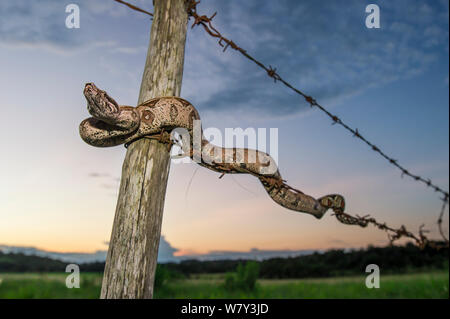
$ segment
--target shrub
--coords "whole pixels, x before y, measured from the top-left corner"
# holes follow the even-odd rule
[[[256,282],[258,278],[259,272],[259,265],[257,262],[249,261],[244,266],[242,263],[238,265],[236,273],[227,273],[224,284],[225,288],[229,290],[240,290],[251,291],[256,288]]]
[[[163,266],[159,264],[158,264],[156,269],[155,276],[154,285],[154,289],[160,289],[169,279],[170,275],[168,269]]]
[[[154,289],[159,289],[161,288],[168,282],[175,279],[179,279],[184,278],[184,275],[176,271],[169,269],[165,266],[161,264],[158,264],[156,270],[155,274]]]

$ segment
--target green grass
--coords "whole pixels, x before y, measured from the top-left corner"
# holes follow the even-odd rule
[[[19,273],[17,274],[0,274],[0,299],[10,298],[17,299],[52,299],[56,298],[61,299],[73,299],[77,298],[86,299],[93,299],[99,297],[102,278],[102,274],[89,273],[80,275],[80,288],[68,289],[65,284],[67,273],[46,273],[42,274],[36,273]]]
[[[228,291],[223,288],[224,275],[202,275],[187,279],[176,280],[165,284],[162,288],[155,292],[155,298],[280,298],[284,299],[301,298],[315,299],[322,298],[449,298],[449,271],[437,271],[428,273],[397,275],[381,275],[381,289],[366,289],[365,284],[365,277],[344,277],[320,279],[266,280],[258,280],[257,288],[254,292]],[[100,291],[102,274],[81,274],[81,289],[68,289],[65,285],[66,274],[55,273],[49,274],[36,274],[0,274],[0,298],[98,298]]]
[[[344,277],[321,279],[264,280],[259,280],[257,289],[253,292],[227,291],[222,288],[223,278],[216,276],[199,277],[170,283],[154,294],[156,298],[272,298],[291,299],[296,298],[301,299],[348,298],[449,298],[449,272],[434,272],[434,273],[399,275],[391,275],[381,276],[381,289],[368,289],[365,285],[365,277]]]

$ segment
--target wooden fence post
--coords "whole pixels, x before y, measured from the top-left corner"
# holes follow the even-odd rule
[[[154,140],[142,139],[131,144],[127,151],[122,170],[122,175],[114,222],[106,263],[101,294],[101,298],[152,298],[155,273],[166,189],[170,165],[170,158],[167,149],[167,145]],[[186,0],[154,0],[154,15],[151,30],[150,41],[140,90],[139,104],[153,97],[166,96],[180,96],[184,59],[184,54],[188,17]]]

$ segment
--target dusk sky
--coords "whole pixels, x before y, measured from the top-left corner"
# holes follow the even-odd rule
[[[105,249],[111,233],[122,165],[126,150],[123,146],[100,149],[84,144],[78,133],[78,124],[89,116],[82,92],[85,82],[92,82],[109,93],[120,104],[136,106],[152,23],[149,17],[110,0],[56,1],[0,0],[0,133],[2,137],[0,165],[0,245],[33,246],[58,252],[90,252]],[[213,23],[221,32],[264,63],[275,67],[281,76],[313,97],[414,173],[430,179],[445,190],[449,189],[449,0],[415,0],[371,1],[355,0],[243,0],[202,0],[198,12],[209,16],[218,11]],[[430,230],[430,237],[439,238],[436,222],[442,204],[439,194],[407,177],[342,128],[333,125],[325,114],[308,106],[301,98],[268,77],[263,71],[231,49],[225,52],[201,29],[188,27],[182,95],[199,110],[204,128],[278,128],[278,160],[281,174],[288,184],[314,197],[337,193],[345,197],[349,214],[369,214],[396,227],[403,225],[415,232],[422,223]],[[330,212],[320,221],[309,215],[287,210],[272,201],[256,178],[245,175],[228,175],[221,179],[219,174],[192,164],[172,164],[166,198],[162,233],[178,255],[216,251],[246,251],[251,249],[290,250],[359,247],[388,244],[386,234],[372,227],[366,229],[340,224]],[[381,14],[381,29],[366,29],[366,4],[378,3]],[[70,3],[80,5],[80,29],[67,29],[65,7]],[[129,1],[149,11],[153,9],[151,0]],[[448,207],[443,227],[448,233]]]

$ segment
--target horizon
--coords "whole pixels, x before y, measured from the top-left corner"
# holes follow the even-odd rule
[[[323,250],[316,249],[296,250],[268,250],[253,248],[247,251],[211,251],[201,254],[177,254],[178,250],[170,245],[162,236],[159,249],[158,258],[158,263],[169,263],[174,262],[176,263],[188,260],[208,261],[221,260],[266,260],[274,258],[289,258],[303,256],[318,253],[324,253],[335,250],[342,250],[346,252],[365,250],[372,248],[384,248],[389,246],[375,246],[369,245],[365,247],[339,248],[330,248]],[[7,254],[22,254],[30,256],[37,256],[65,262],[74,262],[81,264],[101,262],[105,262],[108,249],[86,252],[76,251],[72,252],[66,251],[51,251],[32,246],[17,246],[7,245],[0,243],[0,253]],[[402,245],[394,245],[401,247]]]

